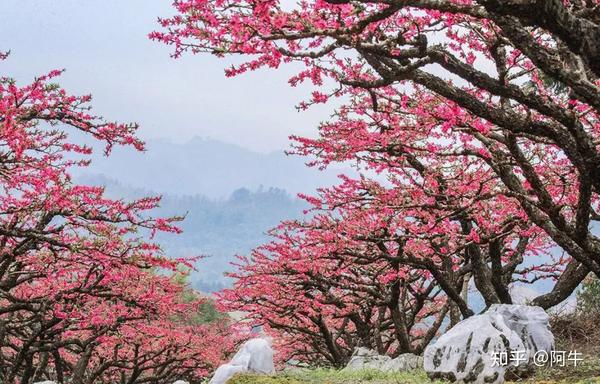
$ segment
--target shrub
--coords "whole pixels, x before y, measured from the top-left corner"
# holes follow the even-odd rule
[[[597,276],[590,274],[584,281],[581,290],[577,293],[578,305],[578,310],[584,313],[591,315],[596,315],[600,314],[600,280]]]

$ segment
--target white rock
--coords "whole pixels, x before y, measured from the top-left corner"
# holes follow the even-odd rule
[[[473,316],[460,322],[437,340],[434,344],[427,347],[424,354],[424,368],[430,378],[446,379],[455,382],[482,384],[496,384],[503,383],[507,367],[494,363],[494,354],[506,353],[510,357],[510,351],[520,351],[526,349],[518,334],[509,328],[500,314],[485,314]]]
[[[509,288],[509,292],[511,296],[513,304],[530,305],[534,299],[541,295],[540,293],[529,287],[521,284],[512,284]],[[548,313],[556,315],[569,315],[573,313],[577,310],[577,299],[575,295],[571,295],[570,297],[558,304],[548,310]]]
[[[417,369],[422,367],[423,363],[422,357],[409,353],[402,354],[393,359],[391,357],[384,355],[380,355],[375,351],[362,347],[355,350],[344,370],[377,370],[395,372]]]
[[[382,370],[385,364],[392,360],[389,356],[380,355],[375,351],[362,347],[360,347],[355,350],[348,363],[344,369],[349,370],[362,370],[366,369],[375,370]]]
[[[240,349],[234,356],[230,362],[219,367],[215,372],[209,384],[225,384],[227,380],[237,373],[247,372],[265,374],[274,373],[273,352],[270,342],[262,338],[254,338],[245,342]]]
[[[540,307],[535,306],[519,305],[494,304],[488,309],[487,314],[498,314],[502,316],[507,326],[519,335],[527,351],[528,357],[528,362],[532,362],[533,357],[537,351],[544,351],[549,354],[554,348],[554,337],[550,330],[549,317],[547,313]]]
[[[508,370],[521,375],[532,370],[534,354],[540,351],[550,352],[554,347],[554,338],[550,330],[549,317],[542,308],[524,305],[492,305],[486,313],[468,318],[459,323],[426,349],[424,359],[424,367],[430,377],[447,379],[467,383],[503,383]],[[508,364],[501,366],[494,361],[494,356],[507,356]]]
[[[49,380],[45,380],[47,381],[43,381],[34,383],[32,384],[57,384],[57,382]]]
[[[423,357],[410,353],[400,354],[399,356],[384,363],[382,367],[382,371],[395,372],[413,370],[418,369],[423,367]]]
[[[570,315],[576,312],[578,305],[577,298],[574,294],[562,302],[549,309],[548,312],[552,314],[561,316]]]
[[[178,380],[173,383],[174,384],[190,384],[186,381],[182,380]]]

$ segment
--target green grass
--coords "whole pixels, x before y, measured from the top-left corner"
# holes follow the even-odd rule
[[[600,359],[596,358],[586,358],[576,367],[568,364],[564,367],[550,368],[541,368],[536,372],[535,379],[528,382],[529,383],[566,383],[589,384],[596,384],[600,383]]]
[[[242,375],[236,376],[229,381],[228,384],[359,384],[363,383],[376,384],[411,384],[432,383],[423,371],[403,372],[385,372],[374,370],[364,370],[352,371],[325,369],[299,369],[297,370],[285,371],[274,376]],[[434,383],[442,383],[438,381]]]
[[[297,369],[283,372],[273,376],[255,375],[246,374],[234,376],[227,384],[364,384],[420,384],[443,383],[440,381],[431,381],[423,371],[400,372],[392,373],[368,370],[351,371],[324,369]],[[517,383],[538,384],[600,384],[600,376],[592,376],[584,377],[589,372],[585,369],[571,372],[560,370],[548,370],[537,372],[536,377]]]

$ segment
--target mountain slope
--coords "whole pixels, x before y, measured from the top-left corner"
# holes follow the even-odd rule
[[[283,151],[266,154],[255,152],[230,144],[208,139],[195,138],[184,144],[180,144],[161,139],[147,141],[147,152],[140,153],[127,148],[116,148],[109,158],[100,155],[101,151],[96,151],[91,168],[79,172],[81,174],[101,174],[133,187],[142,188],[162,193],[185,195],[201,194],[211,198],[224,198],[239,187],[254,190],[262,186],[284,189],[293,194],[300,192],[313,192],[317,187],[336,183],[336,171],[321,172],[304,164],[306,159],[295,156],[286,156]]]
[[[235,255],[242,254],[247,255],[252,249],[268,240],[266,232],[284,219],[300,217],[306,206],[302,200],[293,197],[283,190],[272,188],[268,189],[260,188],[254,191],[244,188],[235,190],[227,199],[213,199],[200,195],[177,195],[167,194],[163,196],[160,207],[151,214],[162,217],[177,215],[185,215],[185,219],[177,225],[183,230],[183,234],[158,234],[156,240],[170,257],[193,256],[205,256],[196,264],[197,272],[193,272],[190,280],[194,287],[205,292],[217,291],[228,284],[223,272],[232,270],[231,262],[235,260]],[[112,179],[100,176],[79,176],[76,181],[84,184],[105,186],[108,196],[131,199],[147,196],[157,196],[156,192],[129,187]]]

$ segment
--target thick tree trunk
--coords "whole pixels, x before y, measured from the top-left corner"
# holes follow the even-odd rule
[[[491,15],[510,15],[517,18],[524,25],[543,28],[561,39],[573,53],[581,56],[596,76],[600,77],[600,26],[589,20],[574,15],[566,8],[562,0],[482,0],[481,2]]]

